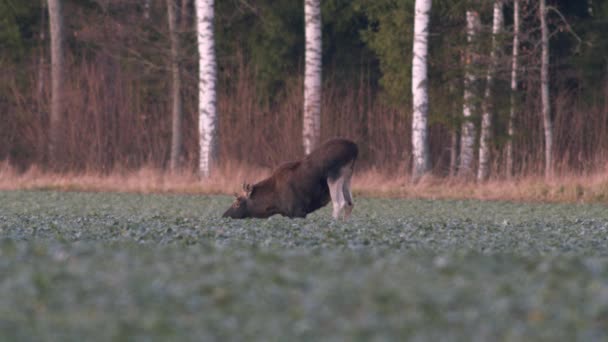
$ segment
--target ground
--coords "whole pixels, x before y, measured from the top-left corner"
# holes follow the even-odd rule
[[[0,340],[205,340],[372,340],[400,339],[425,340],[605,340],[608,336],[608,212],[602,204],[541,204],[463,200],[430,200],[357,198],[352,220],[345,223],[332,220],[329,206],[305,219],[230,220],[219,217],[232,200],[224,196],[168,195],[26,191],[0,191]]]

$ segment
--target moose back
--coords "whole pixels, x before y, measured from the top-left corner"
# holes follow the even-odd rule
[[[237,196],[229,209],[224,213],[222,217],[239,218],[265,218],[278,214],[292,218],[297,217],[304,217],[308,214],[328,204],[331,199],[333,207],[333,216],[336,220],[342,216],[345,221],[349,217],[354,206],[350,185],[356,159],[358,155],[358,146],[352,141],[341,138],[335,138],[327,141],[300,160],[284,163],[274,170],[271,176],[255,184],[243,184],[243,194]]]

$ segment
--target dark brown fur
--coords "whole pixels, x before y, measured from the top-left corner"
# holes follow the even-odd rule
[[[350,140],[339,138],[335,138],[327,141],[301,160],[284,163],[274,170],[271,176],[251,186],[245,186],[245,195],[238,196],[230,208],[224,213],[222,217],[241,218],[253,217],[258,218],[265,218],[277,214],[289,217],[304,217],[308,214],[328,204],[330,200],[330,192],[327,182],[328,178],[333,179],[338,176],[341,168],[349,164],[353,167],[358,155],[358,149],[356,144]]]

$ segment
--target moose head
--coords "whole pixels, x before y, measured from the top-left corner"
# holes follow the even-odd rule
[[[247,183],[243,183],[243,190],[241,194],[235,194],[235,199],[231,206],[223,215],[223,217],[238,218],[244,218],[253,216],[252,210],[256,207],[251,199],[254,189],[252,185]]]

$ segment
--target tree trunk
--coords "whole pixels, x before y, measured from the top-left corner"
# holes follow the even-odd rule
[[[549,64],[549,35],[546,20],[547,11],[546,6],[546,0],[540,0],[539,11],[541,26],[541,92],[542,114],[544,127],[545,145],[545,178],[551,178],[553,174],[552,150],[553,142],[553,130],[550,112],[549,85],[549,74],[548,70]]]
[[[486,86],[484,96],[479,147],[479,152],[478,181],[486,181],[489,175],[491,140],[493,127],[493,116],[491,103],[491,98],[494,76],[496,71],[498,55],[500,50],[498,44],[498,36],[501,32],[503,23],[502,0],[495,0],[494,4],[492,38],[492,50],[490,56],[490,62],[486,77]]]
[[[180,47],[177,29],[177,14],[176,5],[173,0],[166,0],[167,5],[168,21],[171,48],[170,55],[170,59],[172,79],[171,89],[172,107],[172,139],[171,144],[170,167],[171,171],[176,171],[180,168],[180,163],[182,140],[182,123],[183,119],[181,93],[181,78],[179,62]]]
[[[188,25],[190,21],[190,14],[189,16],[190,11],[189,4],[190,0],[181,0],[181,12],[179,20],[180,24],[180,33],[186,32]]]
[[[303,142],[305,153],[309,154],[319,142],[320,136],[321,89],[322,55],[321,9],[320,6],[320,0],[305,0],[305,37],[306,41],[305,58],[304,100],[303,131]]]
[[[454,178],[457,174],[458,152],[458,143],[459,137],[458,132],[456,128],[454,128],[451,133],[451,139],[450,158],[449,175]]]
[[[472,10],[466,12],[467,20],[467,52],[465,69],[464,92],[463,115],[463,121],[461,131],[460,158],[460,163],[458,173],[459,177],[466,178],[471,178],[473,175],[473,150],[476,133],[475,126],[471,118],[474,108],[474,86],[476,81],[476,77],[472,67],[476,60],[474,43],[480,26],[480,21],[478,13]]]
[[[47,12],[46,4],[46,0],[41,0],[41,20],[40,31],[38,36],[39,42],[39,51],[37,77],[37,92],[36,92],[39,109],[39,112],[42,114],[43,110],[41,105],[43,102],[45,83],[45,58],[46,24],[46,10]]]
[[[427,68],[428,43],[429,23],[429,16],[431,8],[431,0],[416,0],[415,7],[414,33],[413,46],[412,75],[412,94],[413,106],[412,129],[412,150],[413,157],[412,180],[416,183],[430,168],[428,145],[428,91]]]
[[[150,18],[150,14],[151,0],[144,0],[144,3],[143,16],[145,20],[149,20]]]
[[[48,28],[47,17],[47,0],[40,0],[41,7],[40,10],[40,31],[38,37],[38,62],[37,66],[36,105],[40,121],[46,118],[48,111],[46,98],[47,78],[47,61],[46,57],[47,51],[47,32]],[[41,134],[36,134],[36,148],[37,160],[40,165],[45,165],[48,154],[48,140]]]
[[[508,140],[506,150],[506,174],[509,179],[513,177],[514,172],[513,165],[513,138],[515,131],[514,125],[516,106],[516,95],[518,88],[518,68],[519,46],[519,0],[514,0],[513,17],[513,36],[512,59],[511,82],[510,111],[508,125]]]
[[[197,32],[197,41],[199,56],[199,172],[201,177],[209,177],[215,166],[216,160],[217,139],[216,134],[217,117],[216,108],[216,59],[214,45],[214,30],[213,26],[214,18],[214,0],[196,0]]]
[[[57,168],[59,163],[60,157],[59,144],[61,136],[61,129],[63,114],[63,102],[64,96],[63,92],[64,76],[63,26],[62,7],[61,0],[48,0],[48,7],[50,30],[51,56],[51,107],[49,123],[49,165],[53,168]]]

